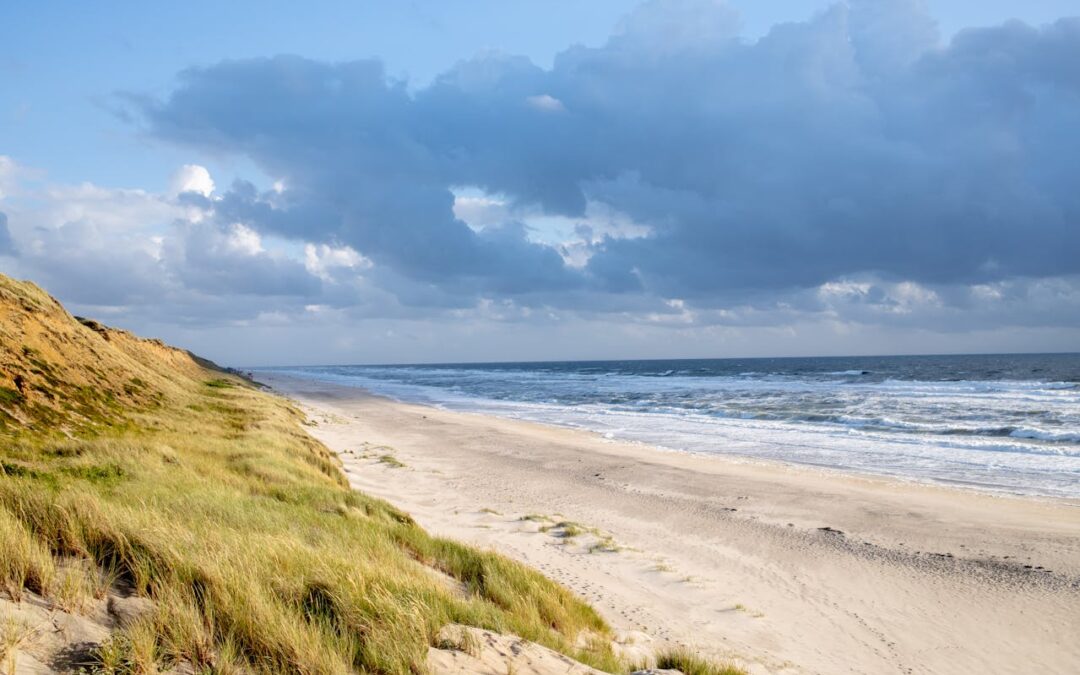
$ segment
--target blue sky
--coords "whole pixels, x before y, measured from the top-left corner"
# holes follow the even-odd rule
[[[384,2],[111,4],[23,3],[0,10],[0,213],[9,233],[0,244],[0,269],[37,279],[76,308],[235,363],[693,356],[1069,349],[1080,343],[1076,203],[1067,184],[1076,162],[1078,28],[1058,18],[1077,13],[1072,2],[729,2]]]

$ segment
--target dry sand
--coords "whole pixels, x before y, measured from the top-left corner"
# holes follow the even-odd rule
[[[789,466],[664,451],[642,445],[609,441],[590,433],[390,401],[353,389],[265,374],[259,378],[302,403],[315,423],[311,432],[340,454],[353,486],[402,507],[434,533],[492,548],[536,567],[589,600],[623,636],[629,650],[680,642],[738,662],[754,673],[1080,673],[1080,502],[1002,496]],[[563,520],[580,524],[581,534],[567,538]]]

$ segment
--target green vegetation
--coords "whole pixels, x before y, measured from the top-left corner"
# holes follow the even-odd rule
[[[24,397],[18,390],[5,387],[0,387],[0,403],[9,405],[21,403]]]
[[[350,490],[332,453],[302,430],[303,416],[285,400],[260,392],[242,379],[211,370],[185,352],[88,321],[78,322],[39,288],[0,277],[0,308],[8,312],[0,328],[0,514],[0,595],[19,602],[31,591],[65,611],[80,611],[114,592],[148,598],[152,611],[114,633],[92,656],[100,673],[149,673],[185,662],[198,672],[313,673],[424,673],[428,647],[445,625],[456,623],[514,633],[611,672],[621,667],[603,638],[610,632],[594,610],[560,586],[511,559],[431,536],[391,505]],[[14,629],[4,628],[4,659],[12,649]]]
[[[556,523],[545,525],[540,528],[540,532],[549,533],[561,538],[570,539],[593,530],[588,529],[575,522],[569,521],[560,521]]]
[[[598,540],[591,544],[588,549],[589,553],[611,553],[620,551],[621,547],[615,542],[614,538],[609,535],[601,535]]]
[[[20,645],[32,632],[25,625],[11,618],[0,619],[0,672],[7,673],[14,673],[16,665],[15,651]]]
[[[711,662],[696,655],[689,650],[681,648],[657,654],[655,668],[679,670],[686,675],[745,675],[745,671],[732,665],[722,665]],[[644,669],[648,666],[642,665],[636,669]]]
[[[134,414],[136,424],[69,438],[22,434],[0,449],[6,478],[0,482],[0,587],[16,600],[28,589],[72,608],[90,600],[110,577],[154,602],[154,614],[117,634],[96,656],[104,672],[146,672],[180,662],[221,671],[235,667],[264,672],[422,672],[428,646],[445,624],[458,623],[515,633],[610,671],[619,667],[607,646],[575,647],[582,630],[602,635],[608,630],[593,610],[551,581],[513,561],[428,535],[394,507],[350,490],[327,450],[299,430],[300,415],[284,402],[234,381],[232,386],[194,386],[182,403]],[[467,593],[440,583],[424,565],[456,579]]]
[[[391,454],[384,454],[378,457],[379,462],[386,465],[391,468],[404,468],[406,465]]]

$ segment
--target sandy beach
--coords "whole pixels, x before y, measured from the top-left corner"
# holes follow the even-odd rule
[[[299,402],[312,420],[311,433],[339,454],[354,488],[384,498],[408,512],[433,533],[489,547],[538,568],[589,600],[620,633],[626,649],[682,643],[736,662],[755,673],[1069,673],[1080,667],[1080,502],[1005,496],[776,464],[665,451],[642,445],[610,441],[591,433],[396,402],[357,390],[260,372],[258,379]]]

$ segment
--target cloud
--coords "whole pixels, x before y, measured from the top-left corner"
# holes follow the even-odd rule
[[[845,276],[870,273],[917,283],[971,284],[1080,273],[1080,197],[1072,185],[1080,166],[1080,20],[1066,19],[1039,29],[1018,22],[961,32],[950,44],[941,44],[934,23],[913,1],[897,0],[841,3],[806,21],[778,25],[756,43],[739,40],[734,10],[718,2],[648,2],[625,19],[605,46],[568,48],[547,71],[519,57],[488,53],[457,65],[412,95],[372,60],[330,65],[290,56],[234,61],[184,72],[174,93],[143,111],[154,135],[248,157],[289,186],[274,207],[269,197],[234,188],[225,200],[250,227],[288,237],[347,245],[407,278],[475,297],[540,295],[550,304],[581,291],[679,297],[702,303],[750,290],[812,288]],[[583,218],[591,201],[619,211],[651,235],[595,242],[584,269],[565,264],[553,246],[531,240],[512,212],[530,205],[546,216]],[[462,185],[505,198],[498,205],[454,197],[454,189]]]
[[[190,165],[180,168],[169,191],[161,194],[140,190],[107,188],[88,183],[76,185],[48,184],[35,188],[13,179],[9,187],[19,197],[5,199],[5,213],[0,213],[0,255],[12,257],[3,271],[33,279],[74,306],[91,308],[107,317],[120,315],[167,316],[176,321],[214,322],[231,312],[234,319],[284,307],[299,307],[323,291],[323,280],[307,270],[299,255],[276,243],[268,246],[263,235],[242,224],[220,221],[203,189],[214,184],[205,168]],[[17,175],[36,175],[18,165]],[[177,185],[193,189],[175,190]]]
[[[21,183],[37,181],[42,177],[43,172],[21,165],[9,156],[0,154],[0,201],[7,199],[17,198],[23,190]]]
[[[5,213],[0,212],[0,255],[12,256],[17,254],[17,253],[8,228],[8,221]]]
[[[355,271],[369,269],[373,264],[349,246],[335,247],[324,244],[309,244],[304,245],[304,266],[309,273],[325,281],[334,279],[335,273],[341,270]]]
[[[4,155],[0,155],[0,200],[4,199],[11,188],[17,168],[13,160],[9,157]]]
[[[214,207],[218,215],[282,236],[351,246],[376,262],[422,282],[451,284],[470,294],[570,287],[579,282],[554,250],[529,243],[522,229],[509,225],[477,233],[453,215],[453,196],[446,184],[446,163],[413,137],[411,101],[402,85],[388,82],[380,64],[368,61],[331,66],[291,57],[225,63],[208,70],[192,70],[183,75],[184,86],[173,94],[167,107],[154,112],[158,133],[177,140],[252,156],[270,175],[281,176],[287,189],[260,193],[251,184],[235,184]],[[263,98],[257,107],[243,102]]]
[[[539,94],[541,95],[530,96],[526,98],[526,102],[534,108],[541,111],[554,113],[567,111],[564,104],[558,99],[546,94]]]
[[[187,222],[177,223],[175,236],[168,237],[163,253],[164,262],[185,288],[213,295],[225,295],[288,296],[308,298],[318,296],[320,289],[320,280],[309,272],[301,262],[283,255],[275,255],[264,249],[260,235],[242,224],[221,227],[209,220],[200,223]]]
[[[209,172],[205,167],[194,164],[185,164],[176,171],[170,180],[170,192],[174,195],[190,192],[208,197],[215,191],[215,185]]]

